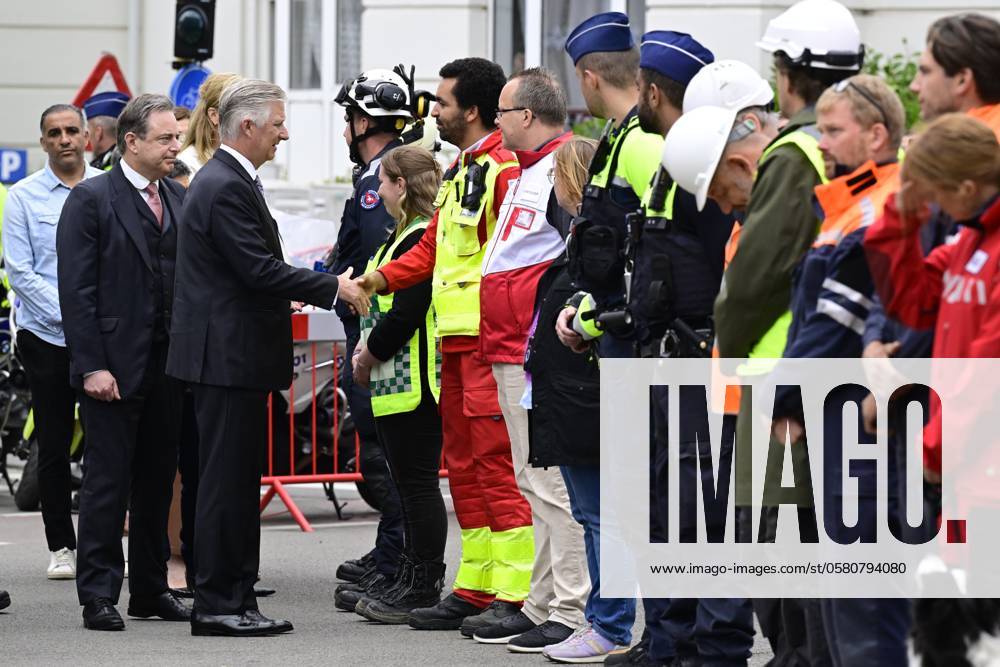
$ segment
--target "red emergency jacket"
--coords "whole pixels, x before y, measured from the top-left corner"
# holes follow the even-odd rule
[[[380,269],[388,284],[387,292],[398,291],[432,278],[436,261],[438,215],[436,211],[420,241],[414,247],[397,259],[387,264]],[[472,160],[488,152],[497,162],[507,162],[513,160],[513,154],[502,146],[502,135],[498,129],[484,138],[479,145],[467,150]],[[516,166],[502,170],[495,182],[495,191],[493,200],[494,214],[499,219],[500,206],[506,197],[511,182],[518,176],[519,170]],[[453,352],[475,350],[478,346],[475,336],[447,336],[442,339],[442,351]],[[484,212],[478,227],[480,244],[488,242],[487,217]],[[457,158],[445,173],[445,179],[458,167]]]
[[[914,329],[935,328],[933,352],[934,358],[983,358],[1000,357],[1000,198],[995,199],[976,220],[960,222],[962,227],[955,243],[940,246],[924,259],[918,233],[904,234],[894,197],[886,203],[882,219],[867,230],[864,243],[875,285],[887,314]],[[939,402],[932,401],[930,419],[924,432],[924,463],[930,470],[941,471],[941,410]],[[978,400],[992,407],[993,398],[986,387],[970,387],[963,402],[973,413]],[[1000,448],[993,445],[982,450],[1000,471]]]
[[[496,227],[487,247],[482,270],[481,294],[480,351],[486,362],[522,364],[532,319],[538,281],[554,260],[565,251],[565,245],[557,229],[547,221],[546,212],[550,205],[553,187],[548,172],[554,167],[554,151],[573,136],[571,132],[566,132],[549,141],[537,151],[515,151],[521,172],[517,180],[508,191],[501,206]]]

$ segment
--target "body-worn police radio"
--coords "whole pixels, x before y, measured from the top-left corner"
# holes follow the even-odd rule
[[[630,217],[628,262],[631,269],[637,260],[637,248],[644,234],[652,234],[644,245],[643,267],[649,272],[642,276],[639,288],[644,291],[637,300],[647,332],[654,339],[638,347],[639,354],[644,357],[701,358],[710,357],[714,332],[710,311],[715,296],[705,287],[704,258],[697,240],[692,240],[677,226],[671,215],[654,214],[665,210],[674,181],[665,168],[660,167],[654,177],[646,210]],[[681,282],[680,286],[674,283],[675,275]]]
[[[628,300],[627,258],[626,253],[628,231],[626,221],[629,211],[610,198],[609,191],[625,136],[635,125],[626,125],[616,142],[611,137],[615,122],[612,118],[606,124],[588,169],[588,182],[584,189],[580,212],[573,222],[568,247],[569,262],[568,269],[576,285],[592,294],[598,304],[594,318],[607,330],[618,335],[628,335],[633,321],[625,308]],[[594,177],[604,171],[610,159],[609,180],[603,187],[592,183]]]

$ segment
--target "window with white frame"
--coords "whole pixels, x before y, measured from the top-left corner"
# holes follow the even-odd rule
[[[362,0],[337,0],[336,19],[336,55],[335,80],[342,83],[355,77],[361,73],[361,17],[363,9]]]
[[[289,8],[290,16],[289,36],[290,56],[289,84],[291,89],[320,89],[322,84],[322,0],[291,0]]]
[[[524,19],[525,5],[524,0],[494,0],[494,61],[500,65],[508,75],[524,69],[525,65],[525,23]]]
[[[493,0],[493,59],[509,73],[518,71],[524,67],[540,64],[553,71],[566,89],[570,110],[585,111],[586,105],[578,86],[572,62],[564,50],[565,41],[572,29],[591,16],[605,11],[626,10],[629,16],[633,33],[637,44],[645,28],[646,0],[544,0],[533,2],[529,0]],[[540,62],[528,62],[533,52]],[[540,33],[529,34],[532,23]],[[540,12],[541,16],[526,16],[526,12]]]
[[[579,24],[591,16],[608,10],[608,3],[604,0],[549,0],[542,3],[542,65],[553,71],[566,90],[569,109],[585,109],[586,106],[578,85],[572,61],[563,48],[570,32]]]

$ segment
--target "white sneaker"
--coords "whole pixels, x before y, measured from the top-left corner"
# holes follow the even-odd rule
[[[57,580],[66,580],[75,579],[76,575],[76,552],[68,548],[63,548],[58,551],[50,553],[50,563],[47,570],[47,575],[48,579]]]

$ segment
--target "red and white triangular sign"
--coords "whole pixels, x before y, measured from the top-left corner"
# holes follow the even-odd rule
[[[78,90],[72,101],[73,106],[81,107],[85,101],[98,92],[116,90],[131,97],[131,93],[119,64],[114,55],[105,52],[87,78]]]

